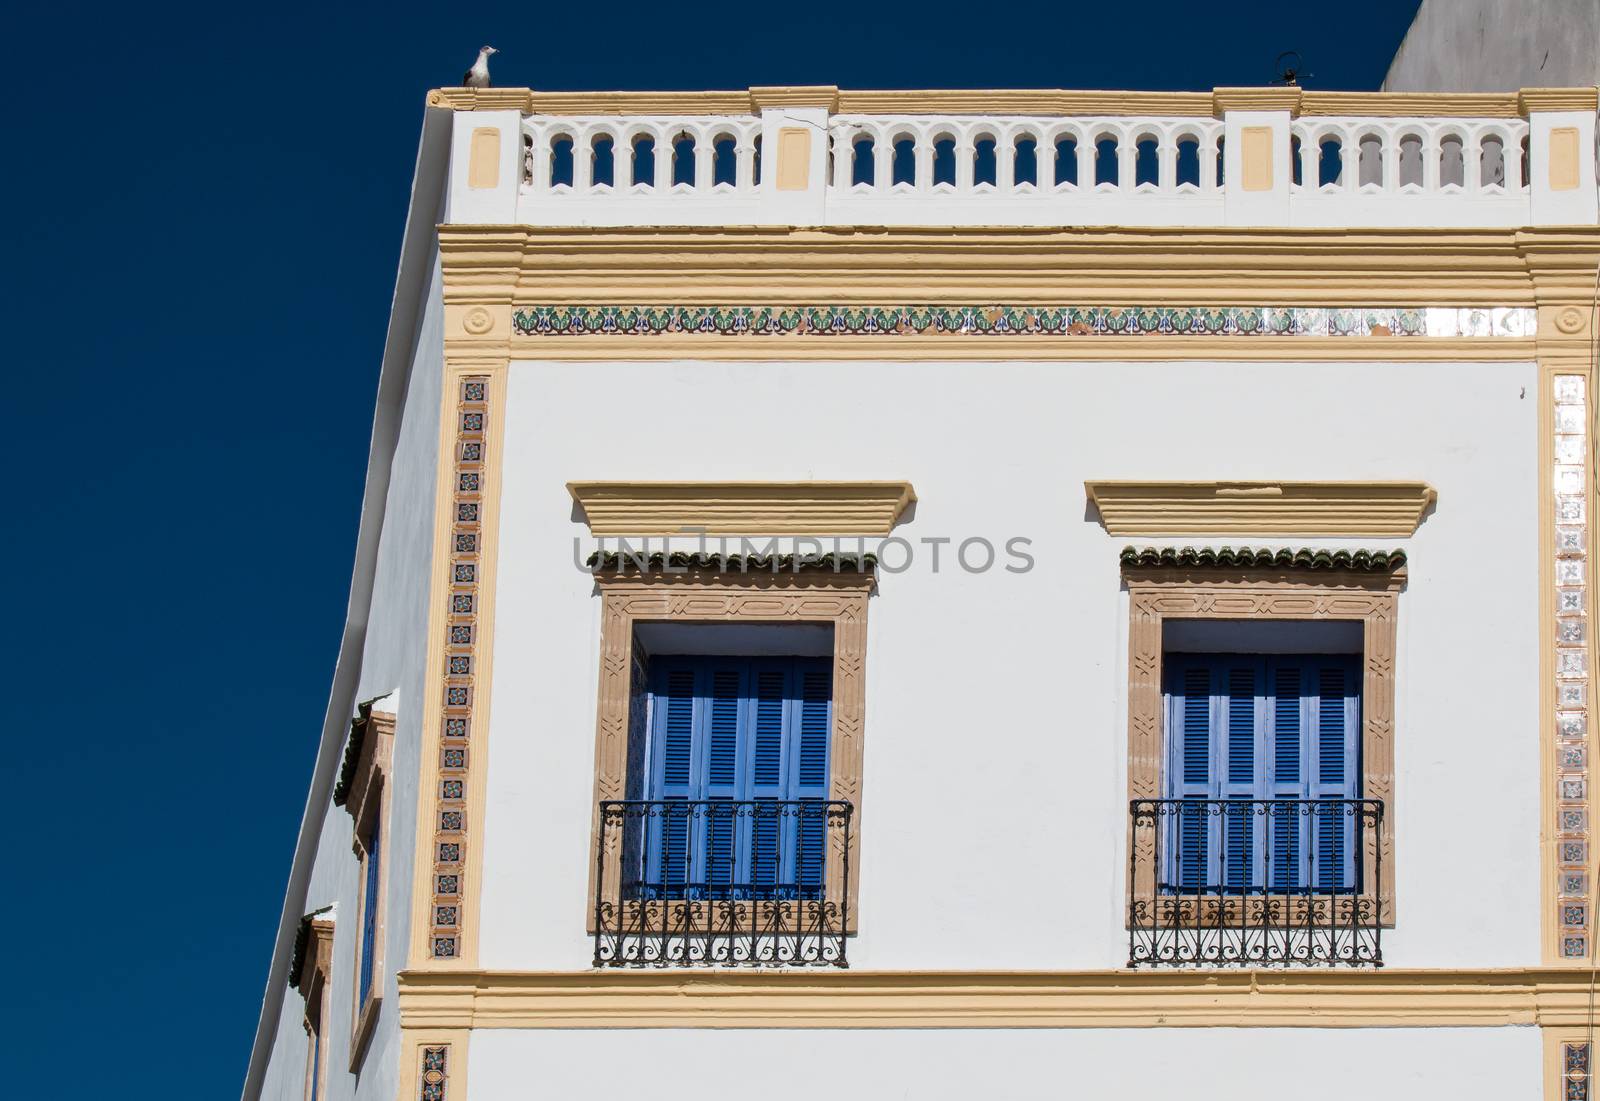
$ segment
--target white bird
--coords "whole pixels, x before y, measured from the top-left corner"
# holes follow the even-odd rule
[[[474,65],[463,75],[462,86],[470,88],[488,88],[490,84],[490,76],[488,64],[489,57],[498,52],[494,47],[485,45],[480,50]]]

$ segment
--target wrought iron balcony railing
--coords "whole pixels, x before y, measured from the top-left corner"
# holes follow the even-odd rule
[[[734,966],[846,966],[846,934],[850,931],[849,860],[852,805],[845,801],[799,800],[613,800],[601,802],[593,919],[595,966],[719,967]]]
[[[1130,966],[1382,966],[1382,930],[1386,915],[1381,845],[1384,804],[1378,799],[1175,799],[1132,801],[1128,921]]]

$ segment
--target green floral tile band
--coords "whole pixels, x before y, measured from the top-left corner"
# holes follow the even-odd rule
[[[1532,337],[1537,319],[1533,309],[1228,307],[1199,308],[967,306],[871,306],[811,305],[782,307],[738,306],[537,306],[517,310],[512,316],[515,332],[527,336],[638,335],[689,333],[734,336],[744,335],[887,336],[914,334],[1036,335],[1293,336],[1334,337]]]

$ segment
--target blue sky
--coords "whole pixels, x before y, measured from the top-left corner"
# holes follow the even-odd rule
[[[0,194],[11,213],[4,299],[11,346],[2,435],[12,534],[2,545],[13,617],[5,636],[5,729],[13,749],[12,1006],[9,1091],[18,1097],[228,1098],[242,1082],[346,604],[373,400],[425,90],[457,80],[481,43],[497,45],[496,82],[553,89],[742,88],[752,84],[831,83],[847,87],[1029,87],[1191,89],[1267,82],[1279,51],[1301,50],[1310,88],[1375,89],[1418,4],[1413,0],[1010,4],[858,3],[833,8],[740,4],[415,4],[380,5],[19,5],[7,19],[9,148]]]

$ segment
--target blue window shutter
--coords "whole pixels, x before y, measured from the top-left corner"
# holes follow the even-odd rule
[[[726,663],[719,660],[711,662],[706,677],[704,752],[705,756],[704,779],[697,797],[709,803],[700,807],[691,822],[691,843],[704,864],[693,873],[696,880],[705,883],[712,897],[726,897],[728,886],[734,881],[736,816],[732,807],[719,808],[716,803],[730,803],[741,796],[741,763],[743,743],[748,734],[744,663]]]
[[[789,720],[791,671],[787,662],[762,662],[754,672],[755,698],[753,708],[753,755],[750,797],[759,802],[775,802],[786,797],[785,735]],[[781,853],[780,834],[782,823],[776,807],[765,809],[757,806],[750,815],[750,880],[758,895],[766,897],[781,880]]]
[[[1316,799],[1343,800],[1359,798],[1360,720],[1359,663],[1355,658],[1323,659],[1316,672],[1315,755],[1315,778],[1308,795]],[[1354,840],[1360,820],[1354,807],[1346,804],[1329,806],[1312,817],[1316,836],[1316,885],[1322,889],[1348,889],[1356,884]]]
[[[1212,670],[1204,665],[1196,665],[1185,669],[1183,677],[1182,713],[1182,779],[1186,793],[1207,794],[1207,790],[1191,791],[1192,785],[1200,785],[1209,790],[1211,755],[1212,751],[1211,694]]]
[[[358,986],[358,1009],[365,1007],[372,983],[375,957],[381,862],[382,814],[382,793],[379,792],[374,810],[371,836],[368,842],[365,862],[366,870],[363,899]]]
[[[1297,664],[1279,664],[1273,669],[1273,781],[1275,786],[1298,785],[1301,779],[1301,752],[1303,731],[1301,692],[1302,668]]]
[[[825,875],[826,817],[822,809],[785,812],[780,801],[825,800],[830,792],[829,747],[831,736],[831,659],[799,658],[660,657],[651,662],[650,745],[644,798],[686,804],[678,810],[668,805],[647,823],[645,878],[658,884],[666,897],[721,897],[752,891],[761,897],[820,891]],[[734,812],[733,801],[755,801],[754,810]]]
[[[654,692],[652,745],[654,790],[649,797],[685,805],[694,795],[694,776],[697,670],[693,664],[663,661],[653,670]],[[683,898],[689,882],[689,808],[667,806],[646,821],[646,880],[658,885],[659,897]]]
[[[798,698],[794,707],[796,748],[794,756],[796,762],[790,798],[821,803],[829,796],[829,746],[831,732],[832,667],[827,658],[796,661],[794,676]],[[826,809],[820,805],[801,808],[795,824],[794,881],[802,897],[818,897],[823,885],[826,860]]]
[[[1204,799],[1213,795],[1214,728],[1220,720],[1220,708],[1214,706],[1214,689],[1220,687],[1221,671],[1205,658],[1175,658],[1168,667],[1167,678],[1171,700],[1170,709],[1171,751],[1179,766],[1169,772],[1170,797]],[[1177,888],[1187,891],[1203,890],[1212,881],[1209,871],[1212,846],[1210,817],[1202,803],[1180,808],[1172,823],[1166,843],[1169,853],[1169,866],[1165,873]]]
[[[1303,797],[1304,741],[1309,724],[1305,712],[1309,705],[1303,694],[1304,662],[1297,658],[1283,658],[1272,662],[1272,774],[1264,787],[1263,798],[1298,800]],[[1297,890],[1303,883],[1300,841],[1303,825],[1298,805],[1291,802],[1273,808],[1269,817],[1270,885],[1278,890]]]
[[[625,799],[642,799],[646,788],[645,759],[649,718],[650,693],[647,659],[636,644],[633,649],[630,667],[630,688]]]
[[[1197,801],[1192,807],[1184,806],[1180,808],[1177,835],[1177,885],[1184,890],[1197,891],[1207,887],[1208,817],[1204,804]]]

